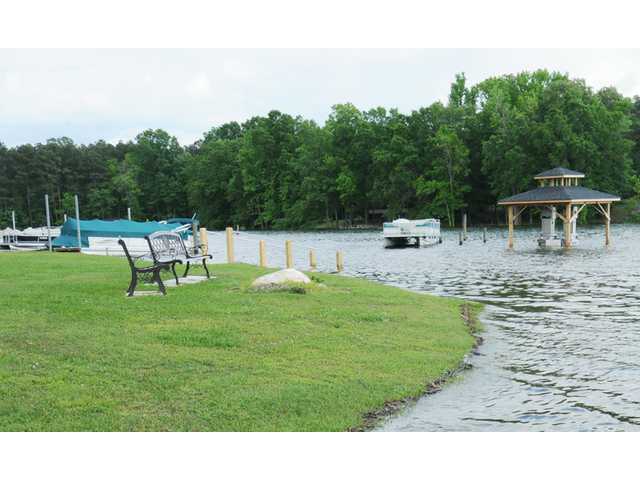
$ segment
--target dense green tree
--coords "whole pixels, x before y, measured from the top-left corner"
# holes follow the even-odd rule
[[[0,228],[9,223],[11,210],[15,210],[19,227],[44,223],[44,194],[49,194],[55,224],[66,214],[74,214],[74,195],[79,195],[82,218],[125,218],[129,206],[135,219],[161,219],[198,213],[205,224],[214,228],[238,224],[250,228],[300,228],[318,225],[345,225],[370,222],[370,212],[385,212],[385,218],[437,216],[454,226],[463,211],[471,214],[475,222],[493,222],[501,219],[495,200],[532,187],[534,173],[559,165],[586,172],[586,186],[629,196],[636,195],[640,176],[640,98],[627,99],[611,87],[595,91],[583,82],[543,70],[489,78],[471,87],[462,73],[455,77],[446,103],[437,102],[406,114],[380,107],[363,111],[348,103],[335,105],[324,125],[276,111],[252,118],[243,123],[231,122],[210,129],[196,143],[183,148],[173,136],[162,130],[146,130],[130,142],[113,145],[103,141],[81,146],[66,137],[51,139],[41,144],[7,147],[0,143]]]

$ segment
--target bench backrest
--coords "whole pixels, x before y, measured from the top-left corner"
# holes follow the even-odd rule
[[[174,232],[160,231],[153,233],[146,237],[152,256],[156,261],[163,257],[187,257],[187,252],[184,243],[180,235]]]

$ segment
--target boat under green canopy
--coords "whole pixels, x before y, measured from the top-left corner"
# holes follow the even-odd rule
[[[117,220],[109,221],[97,220],[80,220],[80,227],[81,247],[85,248],[89,248],[89,237],[114,238],[142,238],[156,231],[171,231],[183,228],[181,234],[185,239],[189,232],[179,223],[161,223],[153,221],[140,222],[125,220]],[[54,248],[78,248],[77,229],[77,220],[69,218],[63,225],[59,236],[52,242]]]

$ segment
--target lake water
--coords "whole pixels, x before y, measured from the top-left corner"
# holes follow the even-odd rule
[[[257,263],[259,239],[265,239],[270,266],[284,266],[284,239],[293,239],[296,266],[307,268],[309,247],[316,250],[320,270],[335,270],[335,251],[340,248],[345,254],[345,273],[413,290],[478,300],[488,305],[483,317],[485,342],[471,361],[474,366],[437,394],[427,396],[381,425],[380,430],[396,431],[599,430],[640,430],[640,226],[613,225],[612,246],[605,249],[603,227],[579,227],[579,243],[570,251],[537,249],[535,242],[537,230],[517,228],[514,251],[506,250],[506,229],[489,230],[486,244],[482,242],[482,231],[470,229],[469,239],[462,247],[457,244],[457,231],[444,231],[444,244],[429,247],[387,250],[382,248],[381,232],[277,233],[243,232],[235,237],[236,260]],[[211,250],[218,260],[225,259],[224,234],[215,232],[210,234]]]

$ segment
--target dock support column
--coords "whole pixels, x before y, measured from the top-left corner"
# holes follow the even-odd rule
[[[227,263],[234,263],[234,241],[233,236],[234,232],[232,227],[226,227],[226,236],[227,258]]]
[[[200,242],[201,252],[204,256],[208,254],[208,236],[207,229],[201,226],[200,231]]]
[[[293,260],[292,245],[292,241],[290,240],[286,240],[285,245],[286,266],[287,270],[293,268]]]
[[[608,203],[606,208],[605,225],[605,244],[606,246],[610,246],[610,215],[611,211],[610,209],[611,205],[612,204]]]
[[[265,241],[260,239],[259,244],[259,263],[260,267],[267,267],[266,254]]]
[[[564,229],[564,249],[570,249],[572,244],[571,219],[572,215],[572,206],[569,202],[565,207],[564,217],[563,221]]]
[[[463,237],[463,241],[466,241],[467,239],[467,214],[465,213],[464,212],[462,221]]]
[[[508,236],[508,247],[509,249],[513,249],[513,245],[514,243],[513,239],[514,227],[514,208],[513,206],[509,206],[507,207],[508,217],[508,227],[509,231]]]
[[[317,263],[315,251],[312,249],[310,249],[309,252],[309,257],[310,267],[311,271],[315,271],[317,268]]]

